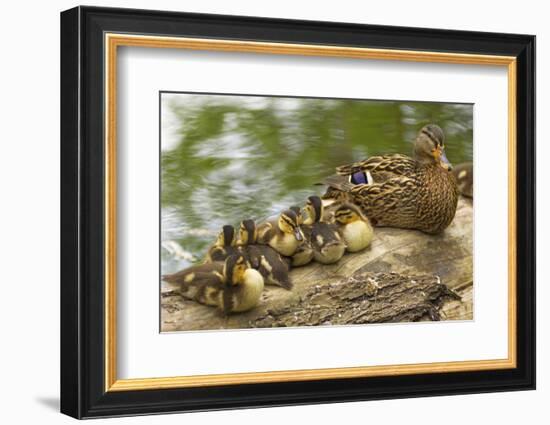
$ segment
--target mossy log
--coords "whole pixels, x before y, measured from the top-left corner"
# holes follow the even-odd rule
[[[182,298],[177,292],[177,288],[163,282],[161,302],[161,321],[163,331],[252,328],[261,327],[354,324],[427,320],[469,320],[473,319],[472,288],[473,266],[472,201],[461,197],[453,223],[440,235],[428,235],[418,231],[392,228],[376,228],[374,238],[370,247],[359,253],[345,255],[338,263],[331,265],[312,264],[291,270],[294,287],[291,292],[275,286],[267,286],[257,307],[247,313],[233,314],[227,317],[215,309]]]

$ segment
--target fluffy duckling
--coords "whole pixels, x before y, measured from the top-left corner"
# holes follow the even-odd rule
[[[208,250],[205,258],[205,262],[209,263],[217,261],[224,261],[229,255],[238,253],[238,250],[236,246],[235,230],[233,226],[229,225],[225,225],[222,229],[217,238],[215,242]]]
[[[298,222],[298,218],[295,212],[291,210],[284,210],[277,219],[267,221],[259,225],[257,231],[257,243],[268,245],[284,256],[292,256],[296,251],[298,247],[304,238],[303,234]]]
[[[256,225],[253,220],[248,219],[241,222],[238,241],[237,243],[241,248],[246,256],[252,267],[260,272],[263,277],[266,284],[277,285],[289,290],[293,287],[289,275],[289,260],[282,258],[280,254],[268,245],[257,245],[257,234]]]
[[[311,243],[305,235],[304,231],[304,240],[301,242],[293,256],[291,258],[291,267],[297,267],[302,266],[308,264],[313,260],[314,254],[313,249]]]
[[[362,250],[369,246],[373,237],[373,229],[367,217],[363,215],[361,209],[356,205],[348,203],[344,203],[337,208],[334,213],[334,220],[337,225],[342,236],[346,244],[346,250],[349,252],[357,252]]]
[[[323,204],[321,199],[317,196],[309,196],[305,209],[308,216],[303,225],[311,226],[311,234],[310,239],[313,250],[314,259],[318,262],[324,264],[331,264],[337,262],[344,254],[346,247],[345,243],[339,233],[336,225],[323,222],[321,219],[323,215]]]
[[[298,206],[292,206],[288,209],[294,212],[296,214],[298,225],[302,225],[304,220],[303,219],[302,209]]]
[[[224,262],[216,262],[194,266],[171,275],[162,276],[164,281],[180,285],[180,294],[184,297],[209,306],[217,306],[226,314],[237,312],[243,312],[254,308],[258,303],[264,287],[264,281],[262,276],[258,271],[251,268],[244,255],[240,254],[234,254],[227,257]]]
[[[473,198],[473,179],[474,181],[473,172],[473,162],[466,162],[458,165],[454,167],[452,171],[456,178],[459,191],[464,196],[468,197]]]
[[[313,250],[311,244],[302,227],[304,221],[303,216],[303,212],[301,208],[297,206],[291,206],[290,210],[294,211],[298,219],[297,221],[301,228],[304,234],[304,239],[299,245],[295,253],[291,258],[291,267],[297,267],[302,266],[310,263],[313,259]]]

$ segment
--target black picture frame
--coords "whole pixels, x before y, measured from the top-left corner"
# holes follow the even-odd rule
[[[123,9],[77,7],[61,13],[61,352],[61,412],[79,418],[306,404],[535,389],[535,37],[530,35],[474,32],[229,16]],[[104,104],[104,32],[130,33],[287,43],[309,44],[515,56],[517,60],[517,367],[512,369],[288,382],[132,391],[105,392],[104,296],[104,227]]]

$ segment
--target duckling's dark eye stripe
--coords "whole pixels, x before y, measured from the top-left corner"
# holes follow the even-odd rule
[[[285,217],[287,216],[283,216],[282,218],[284,222],[290,226],[291,227],[296,227],[296,223],[291,220],[292,219]]]
[[[339,219],[351,219],[353,216],[354,215],[350,212],[345,212],[347,213],[337,214],[336,213],[336,218]]]

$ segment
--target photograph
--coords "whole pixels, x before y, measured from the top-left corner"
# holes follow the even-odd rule
[[[159,92],[160,206],[160,332],[170,332],[265,328],[356,325],[459,320],[474,320],[473,237],[473,141],[474,133],[473,104],[413,101],[180,92]]]
[[[58,84],[39,84],[47,89],[60,85],[61,120],[47,119],[60,131],[61,149],[51,149],[61,166],[43,155],[13,156],[41,161],[56,172],[61,189],[60,252],[60,291],[53,302],[60,338],[57,379],[61,413],[80,419],[291,406],[295,409],[326,409],[322,404],[359,402],[400,404],[398,399],[412,400],[411,409],[426,397],[467,395],[485,405],[488,399],[510,392],[536,389],[537,320],[536,295],[536,36],[524,32],[536,27],[517,26],[518,10],[496,23],[485,10],[475,26],[469,10],[442,21],[394,8],[394,20],[354,12],[339,22],[338,13],[317,17],[294,6],[287,14],[259,16],[251,9],[237,16],[238,9],[157,10],[80,6],[64,10],[51,32],[60,55]],[[7,161],[33,188],[42,181],[22,171],[21,161]],[[29,110],[16,83],[19,111]],[[34,192],[16,190],[19,201]],[[385,407],[376,418],[388,419]],[[23,317],[15,309],[9,317]]]

